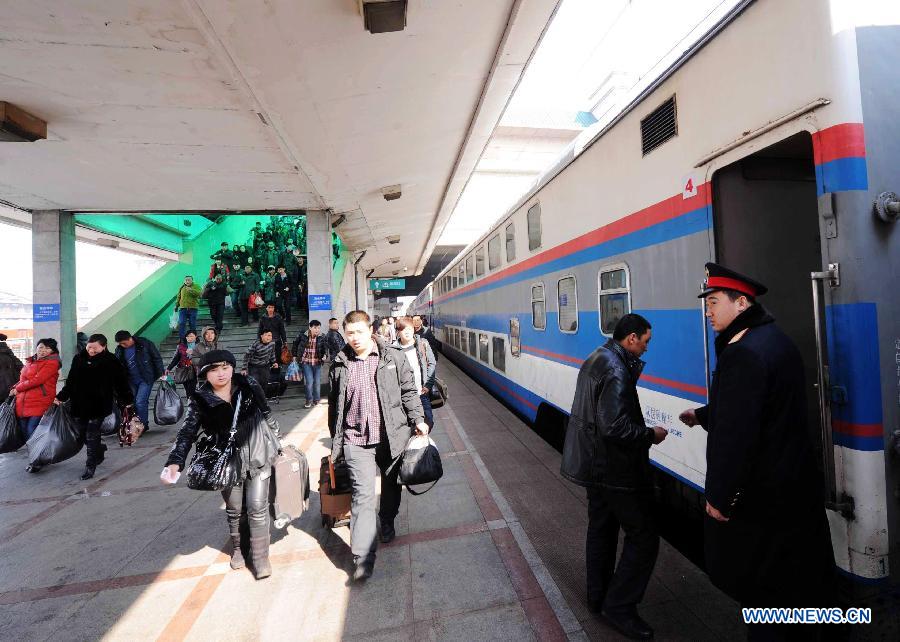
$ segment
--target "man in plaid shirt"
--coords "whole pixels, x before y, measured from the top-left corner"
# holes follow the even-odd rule
[[[396,348],[389,346],[373,334],[370,317],[366,312],[357,310],[345,316],[344,327],[347,344],[335,357],[330,371],[329,426],[333,436],[332,462],[344,457],[349,468],[352,484],[351,517],[351,548],[356,566],[353,576],[354,581],[364,580],[372,575],[377,545],[375,475],[380,472],[382,495],[378,513],[381,521],[381,541],[387,543],[395,537],[394,520],[399,511],[402,490],[397,482],[398,467],[390,465],[401,453],[412,434],[427,434],[428,430],[413,373],[405,356]]]
[[[293,354],[298,357],[303,372],[306,397],[305,409],[320,402],[321,388],[321,368],[326,356],[326,342],[324,336],[320,335],[321,323],[314,319],[309,322],[309,329],[307,333],[302,333],[293,343]]]

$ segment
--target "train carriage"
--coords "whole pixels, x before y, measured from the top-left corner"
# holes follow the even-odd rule
[[[900,457],[895,455],[900,369],[897,280],[900,269],[898,213],[900,124],[893,107],[900,82],[900,10],[893,3],[801,0],[759,0],[740,4],[616,118],[567,154],[519,203],[453,261],[410,308],[429,316],[446,355],[544,433],[563,424],[571,405],[578,368],[589,353],[607,340],[619,316],[632,310],[648,318],[655,334],[638,387],[647,421],[668,428],[669,439],[650,450],[662,487],[687,510],[698,512],[705,479],[705,432],[679,424],[680,411],[705,403],[714,360],[712,338],[697,297],[706,261],[716,260],[771,285],[763,303],[800,347],[807,373],[810,429],[822,458],[837,565],[858,585],[883,584],[900,576],[900,505]]]

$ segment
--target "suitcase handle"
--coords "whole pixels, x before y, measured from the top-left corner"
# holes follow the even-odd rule
[[[330,480],[330,485],[333,492],[335,485],[335,476],[334,465],[331,456],[328,457],[329,472]]]

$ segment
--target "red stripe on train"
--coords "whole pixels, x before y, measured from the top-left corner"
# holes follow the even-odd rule
[[[883,437],[883,424],[857,424],[839,420],[833,420],[832,425],[833,431],[846,435],[861,437]]]
[[[864,128],[862,123],[844,123],[827,128],[812,134],[815,162],[818,165],[842,158],[861,157],[866,157]]]
[[[619,238],[688,213],[711,204],[711,187],[709,183],[703,183],[697,187],[697,194],[686,199],[680,194],[666,199],[557,246],[481,280],[434,299],[437,303],[509,277],[523,271],[613,239]]]

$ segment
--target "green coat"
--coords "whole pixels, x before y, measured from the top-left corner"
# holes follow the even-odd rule
[[[182,308],[191,309],[197,309],[199,306],[199,301],[201,293],[201,288],[198,283],[194,283],[189,287],[183,284],[179,290],[176,299],[176,309]]]

